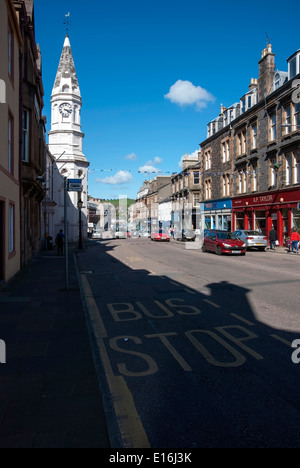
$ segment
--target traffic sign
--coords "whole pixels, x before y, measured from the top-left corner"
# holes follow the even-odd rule
[[[82,192],[82,180],[80,179],[68,179],[68,191]]]
[[[298,211],[300,211],[300,203],[298,203]]]

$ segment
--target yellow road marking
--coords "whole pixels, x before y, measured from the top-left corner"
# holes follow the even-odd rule
[[[80,274],[84,294],[87,306],[87,310],[92,327],[98,350],[109,388],[124,448],[150,448],[149,440],[143,426],[139,415],[136,409],[132,395],[125,381],[124,377],[120,376],[115,376],[112,369],[104,340],[108,335],[88,281],[86,275]]]

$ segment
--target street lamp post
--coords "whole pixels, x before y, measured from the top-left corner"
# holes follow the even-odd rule
[[[79,242],[78,247],[79,249],[83,249],[82,240],[82,221],[81,212],[83,207],[83,203],[80,199],[77,204],[77,205],[79,212]]]

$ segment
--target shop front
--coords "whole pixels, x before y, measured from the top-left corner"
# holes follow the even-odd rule
[[[290,236],[293,227],[296,227],[300,233],[300,212],[298,209],[300,201],[300,189],[295,189],[291,190],[285,190],[258,194],[251,196],[243,196],[232,199],[232,230],[241,229],[257,230],[268,237],[269,232],[273,225],[277,231],[279,243],[283,245],[286,238]]]
[[[220,200],[215,200],[203,203],[202,206],[203,206],[201,214],[202,220],[202,226],[204,226],[204,229],[217,229],[229,231],[231,230],[232,212],[232,199],[222,199]]]

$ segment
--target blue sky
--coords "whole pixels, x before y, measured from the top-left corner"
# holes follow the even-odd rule
[[[47,118],[47,131],[50,131],[50,98],[66,32],[64,23],[66,14],[70,12],[69,36],[83,102],[81,121],[84,134],[83,151],[90,163],[89,194],[101,198],[117,198],[122,194],[134,199],[144,180],[160,175],[178,172],[181,158],[185,153],[191,154],[199,149],[199,145],[206,137],[206,124],[220,114],[220,105],[229,106],[238,100],[248,89],[251,78],[258,78],[258,63],[269,36],[272,44],[277,69],[287,71],[286,59],[300,48],[298,28],[299,2],[291,1],[287,4],[277,0],[271,2],[254,0],[250,2],[230,0],[209,2],[200,0],[111,0],[107,1],[75,0],[35,0],[36,41],[41,47],[45,106],[44,113]]]

